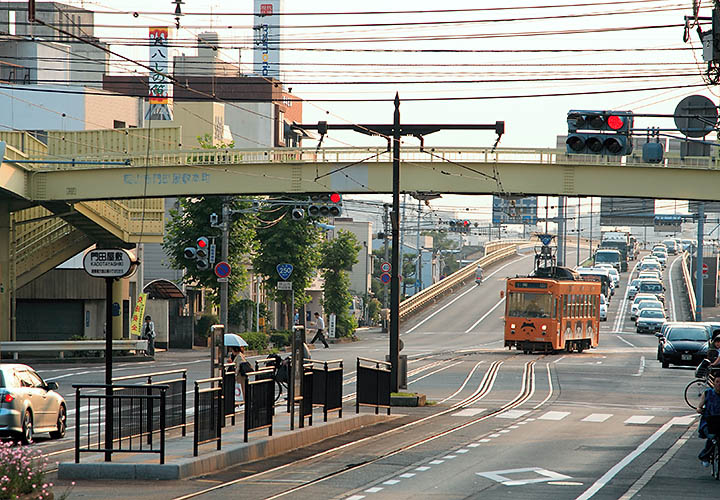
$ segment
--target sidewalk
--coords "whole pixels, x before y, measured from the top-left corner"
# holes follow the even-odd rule
[[[268,430],[264,429],[249,433],[248,442],[244,443],[244,413],[236,414],[236,426],[230,425],[230,418],[226,418],[227,424],[222,431],[222,449],[218,451],[216,442],[200,445],[198,457],[193,457],[193,423],[188,425],[187,436],[166,438],[165,464],[159,464],[159,454],[141,453],[113,453],[112,462],[105,462],[103,453],[83,453],[80,457],[80,463],[68,462],[59,463],[58,478],[62,480],[73,480],[78,479],[177,480],[214,472],[238,464],[260,460],[279,455],[320,441],[365,427],[397,418],[399,415],[376,415],[366,408],[359,414],[354,414],[354,405],[347,405],[343,410],[343,418],[339,418],[336,412],[328,415],[328,422],[323,422],[323,413],[318,409],[313,414],[313,425],[309,426],[306,419],[305,428],[299,429],[297,419],[297,408],[295,430],[290,430],[289,416],[284,406],[277,407],[273,423],[272,436],[268,436]]]

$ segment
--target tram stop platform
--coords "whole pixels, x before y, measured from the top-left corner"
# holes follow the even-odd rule
[[[250,432],[248,442],[244,443],[244,413],[236,413],[236,425],[232,426],[228,415],[226,425],[222,430],[221,450],[217,450],[217,442],[210,442],[199,446],[198,457],[193,456],[193,423],[189,422],[185,438],[177,431],[166,437],[165,450],[165,464],[160,464],[159,455],[151,453],[113,453],[111,462],[104,462],[104,453],[81,453],[80,462],[61,462],[58,466],[58,478],[62,480],[99,480],[103,479],[146,480],[178,480],[215,472],[236,465],[269,458],[365,427],[395,419],[404,415],[376,415],[366,408],[356,415],[354,405],[343,407],[343,417],[339,418],[336,412],[328,416],[328,422],[323,422],[323,412],[313,412],[313,425],[309,426],[306,419],[305,428],[299,428],[296,413],[295,429],[291,431],[289,413],[283,408],[276,408],[271,437],[266,429]],[[157,435],[152,439],[160,439]]]

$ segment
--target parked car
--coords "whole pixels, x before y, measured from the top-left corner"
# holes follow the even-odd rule
[[[637,333],[654,333],[660,331],[662,326],[667,321],[664,310],[655,308],[642,308],[641,306],[636,323],[636,329]],[[647,301],[643,301],[641,304],[645,303]]]
[[[0,435],[18,438],[22,443],[27,444],[31,442],[35,433],[49,432],[51,438],[63,438],[66,431],[67,407],[63,396],[57,392],[58,384],[52,381],[46,383],[31,367],[21,364],[0,364]]]
[[[667,324],[655,335],[659,338],[658,349],[658,358],[663,368],[668,368],[670,364],[690,366],[696,366],[706,357],[707,353],[709,334],[709,327],[703,324],[684,322],[672,322]]]
[[[608,304],[604,294],[600,294],[600,306],[599,317],[600,321],[607,321],[607,318]]]

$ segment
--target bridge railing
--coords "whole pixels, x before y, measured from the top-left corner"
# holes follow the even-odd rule
[[[517,248],[533,244],[524,240],[500,240],[502,241],[490,242],[486,247],[486,256],[466,266],[440,281],[417,293],[402,302],[399,308],[399,316],[401,321],[432,303],[437,299],[457,286],[461,285],[467,280],[474,276],[475,271],[478,266],[483,267],[504,259],[517,253]]]
[[[695,293],[694,288],[692,282],[692,274],[688,268],[688,262],[689,252],[686,251],[683,253],[681,265],[685,287],[687,292],[690,306],[690,314],[693,321],[697,320],[696,319],[696,304]]]

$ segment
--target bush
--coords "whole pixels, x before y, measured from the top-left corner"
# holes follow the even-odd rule
[[[269,343],[269,339],[268,335],[262,332],[245,332],[239,335],[248,343],[248,349],[251,350],[262,351],[267,349]]]
[[[203,314],[197,321],[195,325],[195,335],[198,337],[202,337],[207,338],[210,334],[210,327],[215,324],[219,323],[217,316],[210,314]]]
[[[291,345],[292,337],[292,333],[289,331],[276,331],[271,333],[269,339],[275,347],[279,348]]]
[[[342,314],[337,318],[336,327],[336,333],[338,337],[349,337],[353,336],[358,325],[356,319],[347,312]]]

